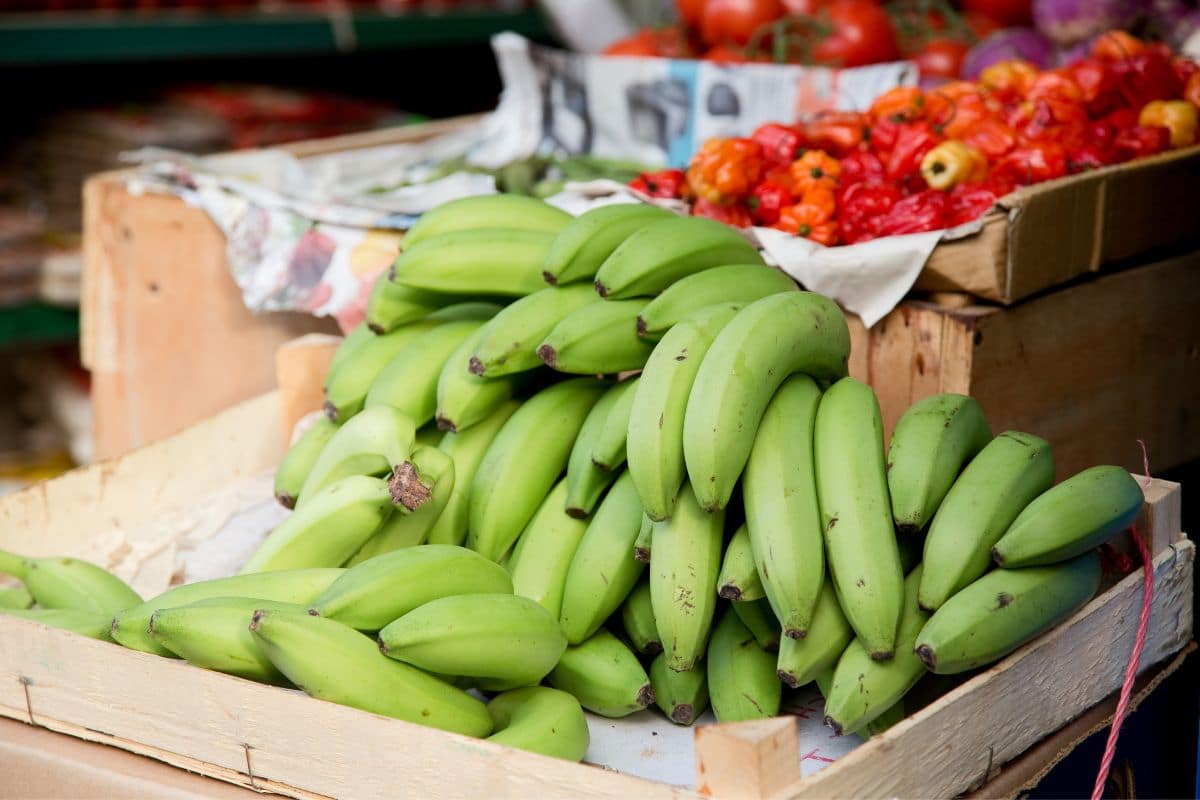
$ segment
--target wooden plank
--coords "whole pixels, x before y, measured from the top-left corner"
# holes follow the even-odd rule
[[[312,412],[321,409],[324,401],[323,386],[324,380],[335,351],[342,341],[341,337],[324,334],[310,334],[285,343],[277,350],[275,358],[276,372],[281,409],[281,427],[285,437],[289,437],[299,419]]]
[[[697,761],[697,792],[702,796],[733,800],[756,800],[773,796],[800,778],[799,745],[796,720],[789,716],[768,719],[697,727],[693,730]]]

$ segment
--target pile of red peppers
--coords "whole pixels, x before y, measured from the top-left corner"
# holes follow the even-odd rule
[[[884,236],[951,228],[982,216],[1003,196],[1023,186],[1196,144],[1200,98],[1200,64],[1173,54],[1166,45],[1143,41],[1118,30],[1099,36],[1086,57],[1057,69],[1041,71],[1021,60],[1004,61],[987,68],[976,82],[956,81],[925,91],[912,87],[897,87],[878,97],[867,112],[826,112],[800,124],[762,124],[751,136],[708,140],[693,157],[686,169],[643,174],[629,184],[646,195],[690,200],[693,213],[740,227],[769,226],[825,245],[852,244]]]

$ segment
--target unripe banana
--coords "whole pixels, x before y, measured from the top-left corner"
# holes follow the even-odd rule
[[[916,652],[927,668],[937,674],[955,674],[996,661],[1066,619],[1094,596],[1100,585],[1101,567],[1097,553],[1093,551],[1069,561],[1053,565],[1015,569],[995,569],[949,598],[932,616],[922,629],[916,641]]]
[[[563,510],[567,494],[567,484],[564,480],[559,482],[547,496],[521,535],[509,567],[512,577],[513,593],[539,602],[557,621],[561,611],[563,592],[571,562],[587,528],[586,520],[570,516]]]
[[[885,473],[881,410],[872,388],[848,377],[832,385],[820,399],[814,426],[814,461],[816,468],[818,496],[829,572],[844,614],[873,659],[893,657],[897,628],[903,605],[904,574],[901,568]]]
[[[442,308],[460,301],[461,296],[422,290],[397,283],[390,278],[394,270],[390,267],[377,278],[367,302],[364,325],[377,335],[386,334],[405,324],[421,319]]]
[[[643,578],[631,592],[622,606],[620,611],[623,628],[633,648],[639,655],[652,656],[662,653],[663,649],[654,619],[649,582]]]
[[[447,360],[463,342],[483,327],[485,323],[480,320],[465,320],[442,324],[417,337],[397,353],[379,373],[369,388],[363,405],[368,408],[380,405],[390,406],[409,416],[418,427],[434,419],[437,403],[437,386],[439,378]]]
[[[345,566],[353,566],[382,554],[424,543],[431,529],[443,511],[457,483],[453,460],[437,447],[419,446],[413,452],[410,463],[415,471],[417,480],[413,486],[429,487],[429,493],[416,510],[407,514],[395,510],[384,520],[347,562]]]
[[[90,638],[106,641],[112,641],[110,633],[111,619],[110,615],[93,611],[65,608],[54,609],[44,608],[0,608],[0,615],[24,618],[46,626],[66,630]]]
[[[286,569],[340,566],[353,556],[392,513],[392,494],[386,481],[368,476],[349,476],[332,484],[313,495],[271,532],[241,569],[241,574],[246,574]]]
[[[428,671],[460,676],[468,676],[519,685],[535,685],[553,669],[568,644],[554,619],[537,601],[511,594],[468,594],[443,597],[421,605],[382,628],[379,633],[380,648],[385,655]]]
[[[595,275],[595,287],[602,297],[616,299],[657,294],[676,281],[709,268],[727,264],[762,263],[757,249],[735,230],[721,223],[701,217],[674,217],[651,223],[629,235],[600,266]]]
[[[738,309],[735,304],[709,307],[690,316],[671,328],[653,350],[644,367],[629,415],[627,437],[627,461],[644,506],[651,519],[660,521],[670,516],[677,495],[685,477],[684,446],[684,423],[691,389],[704,357],[720,330],[732,320]]]
[[[761,647],[769,652],[775,653],[779,650],[781,635],[781,627],[768,602],[764,598],[756,601],[735,602],[731,604],[734,611]]]
[[[112,621],[112,636],[120,644],[128,648],[169,657],[175,656],[156,642],[147,632],[150,616],[159,609],[183,606],[214,597],[254,597],[264,600],[306,605],[327,589],[345,570],[338,568],[315,568],[240,575],[191,583],[174,587],[140,604],[117,614]]]
[[[604,428],[611,408],[629,389],[629,381],[622,381],[609,388],[594,405],[585,420],[573,445],[567,464],[566,493],[564,507],[567,514],[582,519],[591,514],[604,491],[615,481],[618,473],[602,469],[594,463],[592,456],[593,445]]]
[[[765,592],[756,567],[747,527],[744,523],[737,530],[726,546],[725,551],[717,581],[718,595],[723,598],[736,601],[756,601],[766,597]]]
[[[65,557],[26,558],[0,550],[0,573],[6,573],[21,580],[37,605],[45,609],[70,609],[109,616],[142,603],[142,598],[122,580],[97,565],[80,559]]]
[[[304,483],[321,452],[337,430],[337,425],[322,414],[314,419],[306,431],[289,448],[276,471],[274,485],[274,494],[278,502],[286,508],[290,509],[294,507]]]
[[[644,512],[638,534],[634,544],[634,548],[633,555],[636,560],[647,564],[651,562],[652,542],[654,523]]]
[[[438,378],[436,419],[439,428],[452,432],[463,432],[487,419],[510,400],[521,379],[520,375],[506,376],[493,379],[482,378],[469,372],[469,360],[479,336],[478,333],[461,345],[447,360]]]
[[[380,406],[361,412],[341,426],[322,450],[304,483],[296,503],[296,510],[301,510],[311,497],[335,482],[346,477],[385,474],[404,464],[408,459],[415,442],[416,427],[412,419],[390,407]]]
[[[778,715],[782,693],[782,685],[776,677],[776,658],[761,647],[750,632],[731,609],[726,609],[721,619],[715,627],[707,656],[707,672],[710,701],[718,722],[730,722],[769,718]]]
[[[566,466],[570,450],[587,414],[606,386],[597,380],[580,378],[555,384],[531,397],[507,421],[489,447],[475,474],[470,490],[468,546],[496,561],[512,546]]]
[[[543,279],[551,285],[563,285],[586,280],[588,291],[594,292],[591,282],[602,263],[628,236],[652,222],[673,217],[671,212],[654,205],[642,203],[622,203],[593,208],[576,217],[559,232],[543,264]]]
[[[512,583],[507,572],[495,563],[466,548],[449,545],[428,544],[387,553],[346,570],[310,603],[313,612],[362,631],[376,631],[416,608],[439,598],[456,595],[512,593]]]
[[[613,471],[625,464],[627,453],[627,440],[630,417],[633,403],[640,377],[633,377],[619,382],[615,402],[608,408],[601,428],[592,444],[591,453],[591,462],[602,470]]]
[[[462,431],[445,433],[438,447],[449,455],[454,462],[455,480],[454,486],[446,505],[430,530],[427,539],[428,543],[459,545],[463,544],[467,536],[469,491],[476,471],[484,456],[488,447],[503,425],[519,406],[517,401],[509,400],[504,402],[482,421]]]
[[[553,234],[541,231],[495,228],[484,228],[445,233],[430,237],[419,244],[405,249],[395,264],[395,282],[411,287],[448,294],[471,295],[523,296],[546,288],[541,273],[542,264],[554,238]]]
[[[284,676],[313,697],[406,721],[476,737],[488,736],[492,729],[492,722],[485,705],[470,695],[416,669],[381,654],[374,640],[338,622],[301,612],[257,610],[253,615],[250,629],[262,651]]]
[[[997,436],[970,462],[950,489],[934,517],[924,547],[924,571],[919,598],[922,607],[935,611],[952,596],[984,574],[991,562],[991,549],[1027,505],[1052,485],[1055,469],[1052,449],[1048,442],[1030,434],[1008,431]]]
[[[21,610],[26,609],[33,605],[33,599],[28,590],[23,587],[6,587],[0,589],[0,609],[12,609]]]
[[[303,606],[249,598],[228,597],[207,599],[185,606],[157,610],[150,618],[148,632],[159,644],[193,665],[263,683],[286,684],[287,680],[263,654],[250,631],[249,625],[256,609],[281,610],[303,613]]]
[[[763,414],[743,476],[742,491],[748,535],[757,575],[786,636],[795,639],[805,635],[825,579],[824,545],[817,495],[813,437],[820,392],[814,381],[806,375],[793,375],[780,386]]]
[[[490,378],[530,370],[543,365],[536,351],[544,338],[558,323],[583,306],[599,302],[597,295],[587,286],[573,286],[562,288],[545,288],[517,300],[497,314],[480,334],[470,359],[469,369],[473,374]]]
[[[343,359],[337,357],[352,343],[349,336],[336,353],[325,378],[324,387],[325,399],[324,410],[330,420],[340,424],[354,417],[363,409],[365,400],[371,385],[390,361],[402,350],[423,334],[437,327],[437,323],[428,317],[396,329],[386,335],[374,335],[368,331],[369,339],[362,343],[354,343],[352,353]]]
[[[717,579],[721,564],[724,512],[706,513],[697,503],[690,485],[685,483],[676,502],[674,514],[669,520],[656,524],[653,536],[654,553],[650,566],[650,585],[654,616],[669,668],[679,671],[689,670],[704,653],[717,603]]]
[[[1143,491],[1127,471],[1118,466],[1096,466],[1082,471],[1034,499],[1019,515],[993,548],[993,557],[998,566],[1012,568],[1045,565],[1071,559],[1100,545],[1135,522],[1144,502]]]
[[[573,218],[565,212],[538,199],[518,194],[494,194],[472,196],[451,200],[425,212],[401,239],[401,249],[406,250],[432,237],[452,232],[482,228],[506,228],[557,233],[570,224]]]
[[[499,694],[490,701],[487,707],[493,721],[494,733],[487,739],[494,743],[571,761],[581,761],[586,754],[590,741],[587,721],[579,702],[568,693],[548,687],[537,686],[516,689]]]
[[[616,718],[626,716],[646,707],[655,701],[655,695],[648,676],[635,655],[626,645],[605,629],[600,629],[586,641],[567,648],[547,679],[550,685],[574,696],[584,708],[605,717]]]
[[[577,644],[592,636],[619,607],[633,589],[646,566],[631,557],[634,542],[640,529],[643,514],[633,484],[627,473],[623,473],[601,503],[588,526],[571,561],[564,586],[559,622],[570,644]]]
[[[743,308],[720,332],[705,355],[689,395],[684,426],[684,451],[688,474],[702,507],[709,510],[725,507],[747,461],[761,417],[778,387],[792,373],[803,372],[820,381],[838,379],[846,374],[850,342],[845,317],[834,301],[811,292],[787,292],[760,299]]]
[[[888,451],[887,476],[896,528],[901,535],[918,533],[931,519],[962,469],[991,439],[991,432],[978,401],[962,394],[937,394],[914,403],[901,417],[893,430]]]
[[[794,281],[785,272],[759,264],[735,264],[715,267],[683,278],[665,289],[642,310],[637,323],[639,335],[652,340],[659,340],[673,325],[699,310],[714,305],[747,304],[772,294],[799,290]]]
[[[562,319],[544,338],[537,350],[537,355],[548,366],[560,372],[589,375],[615,373],[640,369],[650,354],[653,346],[636,336],[636,317],[646,302],[643,298],[585,305]]]
[[[904,719],[906,715],[904,700],[902,699],[883,711],[874,719],[866,725],[865,729],[860,731],[859,735],[866,739],[880,735],[893,726]]]
[[[355,357],[359,350],[375,339],[375,334],[364,324],[359,324],[347,333],[335,351],[329,365],[327,375],[338,369],[346,362]]]
[[[709,700],[707,678],[707,665],[703,662],[698,662],[691,670],[680,672],[671,669],[666,665],[666,654],[658,654],[651,663],[649,674],[655,697],[655,702],[671,722],[681,725],[692,725],[708,706]]]
[[[422,447],[438,447],[441,441],[445,436],[447,432],[440,430],[433,422],[428,422],[417,430],[414,437],[414,449]]]
[[[854,636],[853,631],[845,617],[838,600],[831,580],[825,579],[813,612],[807,635],[802,638],[781,638],[777,662],[777,675],[781,682],[794,689],[815,680],[822,672],[833,669],[839,658]]]
[[[904,591],[904,606],[897,632],[895,656],[885,662],[872,659],[867,648],[857,639],[850,643],[838,661],[830,690],[825,696],[825,721],[837,735],[859,731],[896,704],[927,673],[922,662],[913,649],[918,635],[931,615],[919,607],[917,595],[923,568],[919,566],[906,577]]]

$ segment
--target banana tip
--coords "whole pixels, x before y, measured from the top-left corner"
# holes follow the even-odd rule
[[[476,356],[472,356],[469,361],[468,370],[472,375],[483,376],[485,369],[485,367],[482,361]]]
[[[380,323],[372,321],[367,321],[367,326],[370,331],[377,335],[383,335],[387,332],[385,327]]]
[[[556,364],[556,351],[550,344],[543,344],[537,349],[537,354],[540,359],[551,368],[554,368]]]
[[[575,519],[586,519],[588,513],[584,509],[577,507],[567,507],[564,512],[569,516]]]
[[[266,615],[266,610],[262,609],[254,610],[249,628],[252,631],[258,630],[262,618]]]
[[[382,654],[387,655],[388,651],[387,645],[382,639],[378,639],[378,645],[379,649]]]
[[[784,635],[788,638],[795,640],[806,638],[807,633],[807,629],[788,628],[784,630]]]
[[[330,421],[334,422],[338,422],[338,412],[337,408],[333,403],[326,401],[323,406],[323,411]]]
[[[694,716],[694,709],[692,704],[676,704],[672,710],[670,716],[671,720],[676,723],[685,725],[690,724]]]
[[[651,559],[651,551],[649,548],[641,547],[636,547],[634,551],[634,560],[645,563],[649,563]]]
[[[781,682],[790,688],[796,688],[801,685],[796,676],[783,670],[777,670],[777,676]]]
[[[309,615],[320,617],[320,611],[315,607],[313,608],[309,608],[307,612]]]
[[[929,671],[936,671],[936,654],[932,647],[927,644],[920,644],[915,648],[915,652],[920,659]]]
[[[722,598],[734,601],[738,601],[742,599],[743,593],[740,588],[733,584],[725,584],[719,588],[718,595]]]
[[[897,533],[902,536],[916,536],[920,533],[921,527],[919,524],[908,523],[906,522],[902,523],[898,522],[895,526]]]
[[[643,654],[651,657],[659,655],[664,651],[661,643],[657,641],[650,641],[643,647]]]
[[[542,277],[546,283],[552,286],[557,286],[557,277],[552,273],[548,271],[542,271]]]
[[[431,495],[431,488],[423,483],[414,465],[408,460],[394,468],[394,473],[388,484],[393,504],[402,506],[410,512],[415,511],[427,502]]]
[[[1002,553],[997,547],[993,547],[991,552],[992,558],[998,567],[1005,568],[1005,558]]]
[[[644,337],[647,332],[647,325],[643,317],[639,315],[636,320],[636,325],[637,335],[640,337]]]
[[[457,432],[457,428],[453,421],[446,417],[438,414],[436,418],[436,423],[439,430],[451,432]]]
[[[639,705],[643,707],[647,707],[653,704],[656,698],[655,693],[651,684],[647,683],[639,689],[636,699]]]
[[[147,634],[153,634],[156,628],[157,612],[153,612],[149,618],[147,626]],[[110,632],[112,628],[110,625]],[[115,626],[115,619],[114,624]]]
[[[873,651],[870,654],[871,659],[875,661],[885,661],[890,660],[895,656],[894,649],[892,649]]]
[[[594,282],[594,286],[598,294],[603,298],[607,298],[609,294],[609,290],[604,285],[601,281],[598,280]]]
[[[840,724],[830,716],[825,716],[825,724],[833,730],[835,736],[839,736],[843,735],[843,726]]]
[[[279,504],[288,509],[294,509],[296,498],[290,494],[283,492],[276,492],[275,498]]]

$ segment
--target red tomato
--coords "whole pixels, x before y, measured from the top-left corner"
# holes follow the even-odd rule
[[[747,63],[761,59],[752,57],[742,50],[732,46],[724,44],[719,44],[704,52],[704,54],[700,57],[704,60],[720,63]]]
[[[928,41],[916,54],[914,59],[918,66],[922,77],[933,77],[955,79],[959,77],[963,61],[969,49],[968,43],[948,38],[936,38]]]
[[[976,11],[968,11],[962,15],[965,23],[973,35],[978,39],[986,38],[989,34],[1004,27],[1000,22],[984,13]]]
[[[781,0],[786,13],[791,15],[808,16],[815,16],[822,9],[831,4],[832,0]]]
[[[814,62],[846,67],[850,67],[896,60],[899,56],[894,29],[889,14],[873,0],[834,0],[822,13],[820,18],[829,24],[832,32],[812,52]]]
[[[962,5],[964,11],[984,14],[1006,27],[1011,26],[1027,25],[1032,22],[1031,9],[1031,0],[963,0]]]
[[[705,0],[676,0],[675,4],[681,21],[687,28],[696,29],[700,26],[705,4]]]
[[[701,38],[710,45],[729,42],[745,45],[758,29],[783,15],[784,9],[780,0],[709,0],[705,3],[700,26]]]
[[[660,55],[657,44],[650,29],[643,29],[625,38],[613,42],[602,51],[602,55],[615,56],[654,57]]]

